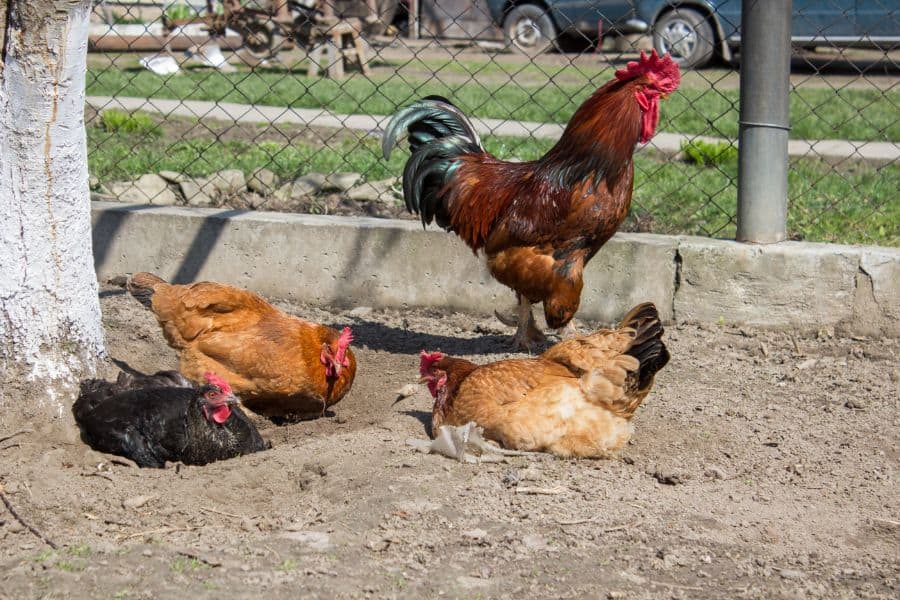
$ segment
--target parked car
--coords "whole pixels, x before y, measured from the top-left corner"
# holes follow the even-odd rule
[[[648,24],[635,18],[634,2],[630,0],[487,0],[486,4],[494,23],[502,28],[507,43],[525,52],[537,53],[556,46],[560,37],[580,34],[595,41],[608,34],[618,35],[648,32]]]
[[[650,25],[655,49],[660,53],[669,52],[682,67],[693,68],[704,66],[717,57],[729,60],[739,50],[741,39],[741,0],[635,0],[635,18]],[[875,0],[792,0],[792,41],[795,46],[811,49],[820,46],[892,49],[900,45],[900,12],[897,1]]]

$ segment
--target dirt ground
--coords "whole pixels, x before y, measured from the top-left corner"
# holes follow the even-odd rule
[[[840,338],[822,331],[816,339],[723,326],[670,325],[665,336],[673,357],[635,418],[636,435],[619,457],[611,460],[562,460],[543,455],[509,458],[506,463],[468,464],[413,451],[406,440],[425,437],[431,402],[425,389],[394,406],[397,389],[417,379],[417,352],[426,347],[484,362],[505,357],[509,332],[494,319],[429,311],[331,311],[314,307],[281,305],[305,317],[354,328],[359,368],[354,390],[323,419],[281,426],[256,419],[272,450],[207,466],[142,470],[113,463],[84,446],[71,428],[4,415],[0,428],[0,481],[6,498],[20,516],[59,547],[55,552],[0,506],[0,598],[61,597],[132,598],[208,597],[419,598],[898,597],[900,512],[897,476],[899,341]],[[110,357],[144,372],[176,366],[151,315],[118,288],[105,287],[101,295]]]

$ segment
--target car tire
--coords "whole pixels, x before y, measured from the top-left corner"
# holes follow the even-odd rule
[[[714,54],[715,42],[713,28],[704,15],[694,10],[686,8],[677,8],[662,15],[653,25],[653,46],[660,55],[667,53],[671,54],[673,60],[683,68],[701,68],[710,62]]]
[[[523,4],[515,7],[507,14],[503,21],[503,28],[505,39],[508,45],[527,54],[538,54],[546,51],[555,46],[557,34],[552,21],[544,8],[535,4]]]

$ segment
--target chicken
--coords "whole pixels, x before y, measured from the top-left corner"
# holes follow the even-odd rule
[[[268,448],[255,427],[239,409],[231,407],[238,401],[228,384],[212,373],[206,373],[206,385],[196,387],[175,371],[169,371],[137,378],[120,372],[116,383],[93,378],[82,382],[79,396],[72,407],[74,417],[81,430],[82,439],[95,450],[127,457],[141,467],[164,468],[166,461],[201,465],[263,450]]]
[[[580,304],[584,266],[625,220],[631,203],[634,176],[633,153],[637,144],[650,141],[659,119],[659,101],[679,86],[680,70],[667,54],[662,59],[654,52],[616,72],[614,79],[600,88],[577,109],[555,146],[539,160],[517,163],[501,161],[486,152],[471,122],[454,106],[439,96],[429,96],[399,111],[387,125],[383,138],[383,153],[387,159],[401,130],[407,130],[412,154],[403,171],[403,193],[408,210],[421,214],[423,226],[433,222],[456,233],[474,252],[483,251],[492,277],[516,292],[519,303],[518,328],[513,340],[516,347],[529,349],[544,337],[534,324],[531,305],[542,301],[548,326],[557,330],[569,325]],[[575,333],[570,325],[567,334]]]
[[[548,452],[564,457],[606,457],[623,446],[633,434],[631,418],[650,390],[655,375],[670,359],[661,338],[663,331],[655,305],[646,302],[631,309],[617,330],[603,330],[559,342],[537,357],[505,360],[479,366],[467,360],[448,357],[438,352],[422,352],[419,372],[435,400],[432,415],[432,436],[443,425],[463,425],[471,421],[484,428],[484,436],[509,449]]]
[[[246,408],[270,417],[302,419],[320,416],[349,392],[355,377],[356,359],[350,347],[353,337],[350,329],[345,327],[342,332],[283,313],[256,294],[239,288],[212,282],[201,282],[188,285],[171,285],[151,273],[136,273],[128,279],[127,290],[156,315],[168,344],[179,352],[181,374],[194,381],[200,381],[206,370],[218,373],[229,383]]]

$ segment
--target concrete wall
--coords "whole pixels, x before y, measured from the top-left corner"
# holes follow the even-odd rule
[[[327,305],[388,307],[431,306],[484,314],[514,306],[514,293],[491,279],[482,261],[454,236],[437,229],[425,231],[416,222],[378,219],[127,205],[97,202],[93,204],[95,267],[100,278],[146,270],[178,283],[207,279],[248,287],[268,297]],[[831,327],[845,332],[900,337],[900,250],[788,242],[763,247],[698,237],[618,233],[587,266],[580,318],[614,322],[636,302],[655,301],[665,321],[719,322],[810,330]]]

